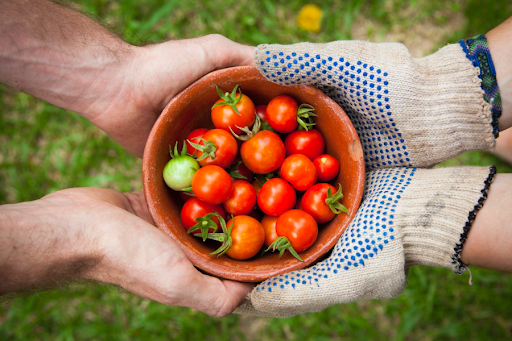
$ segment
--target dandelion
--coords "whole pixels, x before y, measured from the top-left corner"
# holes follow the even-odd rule
[[[320,30],[320,26],[322,17],[322,10],[317,5],[311,4],[307,4],[302,7],[297,18],[297,23],[299,27],[305,30],[313,32],[317,32]]]

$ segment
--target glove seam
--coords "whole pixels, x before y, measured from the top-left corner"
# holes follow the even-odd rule
[[[468,219],[465,224],[459,240],[454,249],[455,252],[452,256],[453,271],[458,274],[462,274],[464,272],[468,269],[467,265],[461,261],[461,253],[468,236],[470,230],[477,213],[482,208],[484,203],[488,196],[488,192],[496,174],[496,167],[493,165],[491,165],[489,174],[487,178],[484,182],[484,186],[481,192],[482,194],[476,205],[474,206],[473,210],[469,212]]]

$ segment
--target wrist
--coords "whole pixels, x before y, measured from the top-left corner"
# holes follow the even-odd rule
[[[0,284],[0,293],[16,292],[37,287],[52,286],[59,282],[72,280],[80,278],[86,278],[88,273],[96,266],[101,258],[94,248],[94,240],[85,225],[78,223],[80,217],[75,212],[62,210],[58,201],[44,198],[36,201],[0,206],[0,223],[2,227],[0,234],[0,277],[7,279]]]

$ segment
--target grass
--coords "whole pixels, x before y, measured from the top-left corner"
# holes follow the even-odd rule
[[[275,340],[470,340],[511,339],[512,335],[512,276],[480,268],[472,270],[474,286],[468,286],[469,275],[457,276],[445,269],[417,267],[411,269],[405,291],[397,299],[369,301],[331,307],[320,312],[283,319],[232,316],[222,319],[214,319],[191,309],[165,306],[145,300],[109,285],[79,283],[35,294],[7,297],[0,305],[0,340]],[[239,0],[211,1],[143,0],[136,2],[125,0],[77,0],[72,5],[97,19],[134,44],[186,38],[217,32],[239,42],[254,45],[262,43],[326,42],[338,39],[360,38],[361,34],[374,41],[385,39],[409,42],[418,40],[414,33],[430,27],[442,28],[432,42],[423,46],[423,54],[428,53],[447,43],[479,33],[483,33],[503,21],[512,11],[510,0],[489,1],[483,9],[480,1],[375,0],[313,1],[325,10],[320,33],[305,32],[297,28],[295,18],[304,1]],[[0,88],[0,204],[32,200],[59,189],[78,186],[102,186],[128,191],[141,189],[141,162],[124,151],[104,134],[82,118],[4,86]],[[511,167],[490,154],[470,151],[442,165],[484,165],[496,163],[500,172],[511,172]]]

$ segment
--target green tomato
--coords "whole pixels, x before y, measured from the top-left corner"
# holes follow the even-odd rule
[[[172,189],[178,191],[182,190],[186,188],[191,187],[193,177],[196,172],[200,167],[199,163],[193,158],[187,155],[183,155],[174,158],[169,161],[164,168],[163,173],[164,180],[167,185]]]

